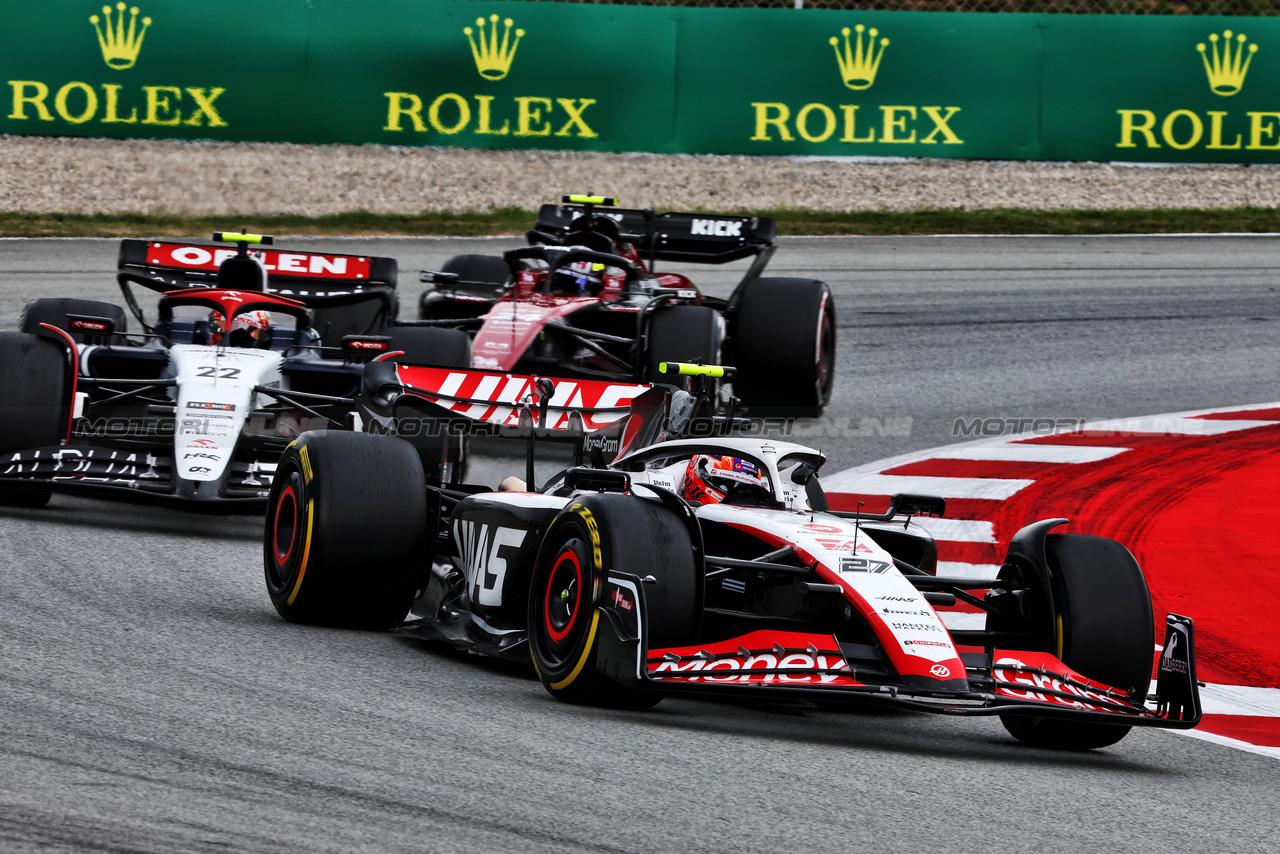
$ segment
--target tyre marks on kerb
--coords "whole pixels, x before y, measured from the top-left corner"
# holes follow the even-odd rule
[[[907,454],[837,473],[824,479],[833,509],[883,509],[893,492],[930,492],[948,497],[948,518],[917,520],[939,540],[940,573],[995,578],[1005,545],[1020,526],[1040,518],[1065,516],[1074,520],[1069,530],[1116,538],[1133,550],[1148,577],[1158,620],[1171,609],[1196,618],[1200,678],[1210,683],[1203,689],[1205,720],[1187,735],[1280,759],[1280,596],[1260,568],[1280,566],[1280,543],[1272,532],[1274,511],[1280,497],[1280,402],[1094,422],[1075,432],[1050,435],[1022,434],[989,438]],[[981,628],[985,616],[976,608],[960,607],[944,612],[944,622],[954,629]]]

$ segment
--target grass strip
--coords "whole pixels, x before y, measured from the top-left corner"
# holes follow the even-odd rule
[[[1044,211],[1021,209],[974,210],[946,209],[900,212],[822,212],[787,209],[757,211],[753,214],[775,218],[781,235],[1055,234],[1072,235],[1172,233],[1280,233],[1280,208],[1241,207],[1228,209],[1090,210]],[[347,235],[472,236],[521,233],[533,226],[535,213],[511,206],[483,212],[425,212],[414,215],[375,214],[362,211],[314,217],[293,215],[193,217],[95,214],[89,215],[0,213],[0,237],[206,237],[214,231],[244,228],[252,232],[286,235]]]

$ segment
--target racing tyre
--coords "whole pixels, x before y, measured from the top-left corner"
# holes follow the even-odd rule
[[[470,368],[471,344],[468,335],[460,330],[426,327],[403,326],[388,328],[391,350],[403,351],[403,355],[394,356],[389,360],[400,363],[463,368]]]
[[[127,319],[124,309],[113,304],[99,301],[69,298],[44,298],[31,301],[24,307],[20,321],[20,331],[34,334],[50,334],[39,325],[45,322],[68,332],[79,343],[83,343],[83,333],[69,331],[68,315],[77,315],[108,318],[113,321],[116,333],[127,332]],[[122,335],[113,334],[109,343],[123,343]]]
[[[10,452],[57,445],[67,429],[68,404],[67,397],[67,356],[63,345],[49,338],[18,332],[0,332],[0,454]],[[0,487],[0,506],[37,507],[47,505],[52,493],[50,489],[10,488]]]
[[[700,360],[705,364],[720,364],[723,335],[723,324],[719,314],[711,308],[702,306],[673,306],[656,311],[649,325],[645,381],[672,384],[688,389],[688,379],[659,373],[659,364],[665,361],[694,362]]]
[[[570,703],[615,708],[646,709],[662,699],[657,692],[621,685],[597,671],[598,633],[605,618],[597,608],[603,603],[607,568],[641,577],[653,576],[657,582],[644,584],[648,645],[650,649],[693,644],[701,621],[702,578],[694,559],[690,534],[681,519],[661,505],[628,495],[604,493],[581,498],[559,514],[550,527],[535,563],[530,592],[529,630],[531,653],[540,681],[553,697]]]
[[[818,416],[830,401],[834,382],[836,327],[834,303],[828,285],[818,280],[791,278],[759,278],[744,284],[731,320],[731,346],[733,363],[739,370],[733,384],[735,393],[754,415],[799,416]]]
[[[477,294],[496,297],[502,293],[506,283],[511,276],[510,267],[502,257],[476,254],[468,254],[451,257],[443,266],[442,272],[458,274],[459,280],[457,289]]]
[[[1047,649],[1079,674],[1144,698],[1149,688],[1154,644],[1154,623],[1149,589],[1136,559],[1123,545],[1106,538],[1074,534],[1049,534],[1045,542],[1055,610],[1055,649]],[[1106,747],[1119,742],[1132,727],[1127,726],[1006,714],[1000,718],[1006,729],[1018,740],[1037,747],[1078,750]]]
[[[265,525],[264,564],[267,589],[275,609],[288,621],[326,626],[386,630],[405,618],[430,559],[425,484],[417,453],[408,443],[392,437],[330,431],[305,433],[286,449],[272,484]]]

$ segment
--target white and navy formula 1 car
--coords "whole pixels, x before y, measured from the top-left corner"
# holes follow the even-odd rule
[[[362,378],[367,365],[383,359],[466,366],[470,345],[463,332],[397,327],[377,317],[394,282],[394,261],[310,253],[250,252],[248,246],[272,241],[258,234],[214,235],[237,245],[232,248],[126,240],[121,247],[119,281],[142,331],[130,333],[122,307],[84,299],[38,299],[25,307],[19,332],[0,332],[0,505],[42,506],[55,491],[178,502],[201,508],[262,507],[280,453],[291,438],[308,428],[360,429]],[[155,318],[148,322],[128,286],[139,281],[162,291]],[[459,453],[437,446],[441,461],[424,460],[436,476],[448,480]],[[315,326],[315,314],[327,316],[328,344]],[[384,281],[369,285],[370,271],[378,271]]]
[[[571,703],[643,709],[670,695],[805,699],[835,704],[878,703],[951,715],[998,715],[1014,737],[1035,745],[1079,749],[1111,746],[1135,726],[1194,728],[1200,717],[1191,620],[1170,614],[1154,694],[1151,690],[1154,629],[1150,596],[1139,564],[1119,542],[1052,531],[1067,520],[1035,521],[1012,538],[998,580],[938,576],[935,543],[913,516],[944,512],[943,499],[899,494],[884,515],[830,512],[817,478],[823,454],[792,443],[731,437],[705,400],[685,407],[687,392],[657,388],[632,396],[627,415],[581,437],[581,454],[598,464],[569,467],[538,489],[507,479],[502,487],[435,488],[425,481],[413,446],[395,437],[336,432],[303,434],[285,451],[271,493],[264,543],[265,581],[274,607],[291,622],[401,630],[495,656],[531,661],[549,693]],[[961,599],[987,612],[982,630],[948,630],[936,611]],[[559,395],[558,384],[508,374],[501,380],[527,392],[516,409]],[[456,384],[474,386],[488,375],[461,371]],[[471,405],[488,413],[494,405],[478,399]],[[682,366],[690,374],[725,369]],[[537,422],[554,424],[555,408]]]

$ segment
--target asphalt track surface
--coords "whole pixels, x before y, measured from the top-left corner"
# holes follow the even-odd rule
[[[0,850],[205,851],[849,851],[857,846],[879,851],[1273,851],[1279,827],[1280,762],[1168,733],[1137,730],[1113,748],[1084,755],[1022,748],[993,720],[668,700],[646,714],[597,711],[557,704],[527,672],[395,636],[293,627],[276,617],[262,587],[258,518],[193,516],[184,512],[56,496],[45,510],[0,509]],[[825,278],[835,288],[841,335],[837,391],[828,422],[809,426],[837,469],[971,437],[955,435],[955,420],[1010,418],[1100,419],[1277,400],[1280,246],[1273,238],[917,238],[784,240],[772,272]],[[24,302],[39,295],[113,299],[115,244],[108,241],[0,241],[0,328],[12,329]],[[307,243],[400,258],[406,298],[417,297],[414,269],[437,266],[453,253],[504,249],[503,241],[363,240]],[[728,270],[699,277],[718,293],[733,283]]]

